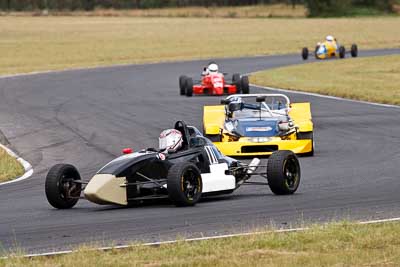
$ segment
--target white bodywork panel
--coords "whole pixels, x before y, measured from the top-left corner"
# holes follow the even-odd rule
[[[203,187],[202,190],[203,193],[214,192],[218,191],[231,190],[236,188],[235,176],[231,175],[226,175],[224,171],[228,170],[228,165],[225,163],[221,163],[219,164],[214,164],[210,165],[210,173],[205,173],[201,174]]]

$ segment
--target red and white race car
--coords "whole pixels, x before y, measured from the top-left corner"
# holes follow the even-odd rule
[[[225,76],[228,74],[218,72],[218,65],[212,61],[208,66],[204,68],[201,79],[193,81],[193,78],[183,75],[179,77],[180,95],[185,95],[189,97],[194,94],[201,95],[213,95],[236,94],[249,94],[249,81],[248,76],[243,76],[239,74],[233,74],[230,82],[227,81]]]

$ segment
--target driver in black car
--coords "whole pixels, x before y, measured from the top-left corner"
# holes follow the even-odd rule
[[[182,134],[179,130],[173,129],[168,129],[163,131],[162,131],[159,137],[159,148],[161,152],[166,153],[172,153],[176,152],[183,147],[183,138]]]

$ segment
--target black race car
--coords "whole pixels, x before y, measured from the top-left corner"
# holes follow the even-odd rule
[[[162,198],[169,198],[176,206],[191,206],[196,204],[202,196],[231,193],[243,184],[268,185],[273,193],[281,195],[292,194],[297,190],[300,182],[300,166],[296,155],[290,151],[278,151],[273,153],[265,166],[259,165],[260,159],[254,158],[250,163],[246,164],[221,154],[219,150],[193,126],[188,126],[182,121],[177,121],[174,127],[183,134],[183,147],[175,153],[162,152],[156,149],[150,148],[133,153],[128,150],[121,156],[108,163],[103,167],[87,182],[82,180],[78,171],[74,166],[67,164],[58,164],[52,167],[47,175],[45,185],[45,192],[49,203],[55,208],[64,209],[72,208],[78,201],[83,193],[83,197],[92,202],[99,204],[108,204],[127,205],[142,200]],[[248,180],[256,174],[266,178],[268,183],[252,182]],[[262,168],[261,172],[256,172],[257,168]]]

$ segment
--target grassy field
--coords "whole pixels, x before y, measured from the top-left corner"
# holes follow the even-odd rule
[[[23,174],[24,170],[22,166],[15,158],[10,156],[7,152],[0,148],[0,182],[2,182],[10,180]]]
[[[5,260],[0,260],[0,266],[77,266],[134,266],[228,266],[311,266],[396,266],[400,266],[400,223],[388,223],[372,225],[356,225],[348,223],[339,223],[326,226],[317,226],[305,232],[285,233],[273,233],[220,240],[214,240],[191,243],[181,243],[170,245],[163,245],[159,247],[135,247],[124,250],[116,250],[107,252],[91,251],[83,249],[76,253],[68,255],[44,258],[36,258],[30,259],[15,257]]]
[[[127,63],[136,63],[205,58],[231,57],[273,54],[298,53],[303,46],[312,47],[329,32],[347,45],[354,42],[358,43],[360,50],[374,48],[400,47],[400,18],[395,17],[383,18],[331,19],[242,19],[200,18],[140,18],[118,17],[25,17],[5,16],[0,18],[0,50],[3,51],[0,63],[0,74],[5,74],[93,66]]]
[[[342,60],[322,61],[314,63],[287,67],[261,72],[251,77],[251,82],[260,85],[305,91],[366,101],[400,105],[400,55],[388,56]]]

